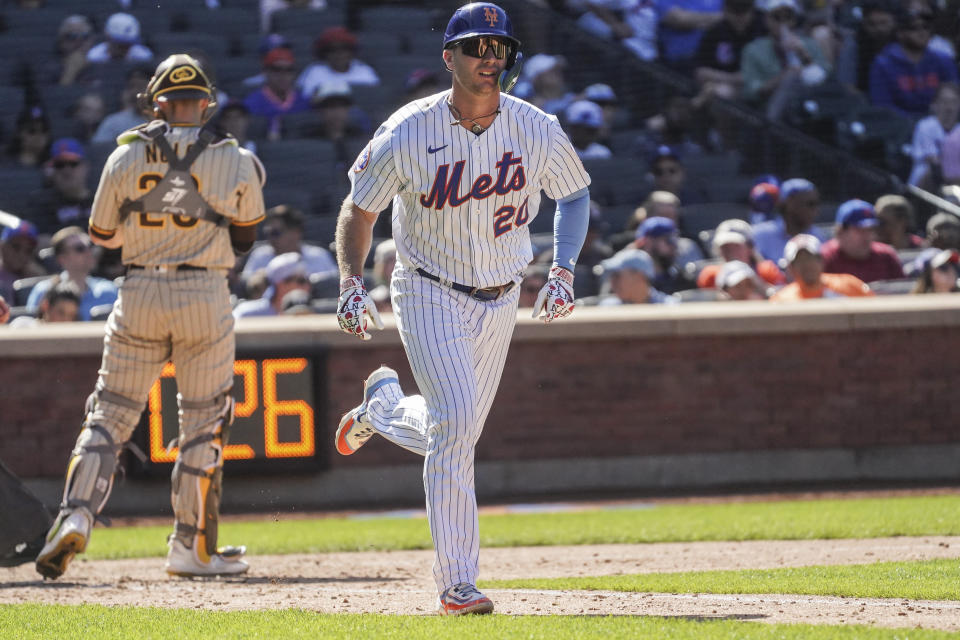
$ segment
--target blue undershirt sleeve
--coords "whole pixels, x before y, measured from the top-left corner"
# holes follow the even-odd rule
[[[558,201],[554,222],[554,258],[553,265],[564,267],[572,272],[583,245],[588,228],[589,220],[589,188],[584,188]]]

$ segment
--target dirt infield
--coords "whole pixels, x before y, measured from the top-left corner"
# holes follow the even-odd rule
[[[66,575],[57,581],[43,583],[30,565],[0,570],[0,603],[30,603],[95,604],[233,610],[298,608],[322,612],[428,614],[434,611],[436,595],[429,574],[432,551],[315,554],[251,557],[251,572],[245,577],[220,580],[167,578],[160,558],[114,561],[89,561],[78,557]],[[913,560],[960,557],[960,537],[929,537],[856,540],[722,542],[482,549],[481,578],[585,576],[646,572],[787,567],[820,564],[853,564],[892,560]],[[773,623],[852,624],[960,630],[960,603],[809,596],[754,595],[666,594],[568,591],[488,590],[499,613],[519,615],[640,615],[754,620]]]

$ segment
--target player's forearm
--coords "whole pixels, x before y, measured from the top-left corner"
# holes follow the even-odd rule
[[[558,202],[554,225],[554,265],[573,271],[587,232],[589,223],[589,192],[586,188]]]
[[[365,211],[357,207],[348,197],[342,205],[337,224],[336,233],[336,247],[337,259],[341,278],[346,278],[352,275],[362,274],[364,264],[371,248],[373,229],[377,214]]]
[[[122,227],[109,231],[102,230],[92,224],[89,228],[89,235],[93,243],[108,249],[115,249],[121,247],[123,243],[123,231]]]

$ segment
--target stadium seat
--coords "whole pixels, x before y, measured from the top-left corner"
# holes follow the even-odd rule
[[[297,35],[315,38],[326,28],[337,26],[343,26],[345,22],[345,17],[344,13],[333,8],[318,11],[303,9],[286,9],[273,13],[271,17],[271,32],[287,35]]]
[[[614,205],[631,204],[638,205],[650,190],[643,178],[646,174],[646,163],[635,159],[618,158],[584,160],[583,164],[592,179],[591,190],[591,197],[603,206]]]
[[[681,303],[702,302],[712,302],[724,299],[722,294],[718,290],[710,288],[681,290],[675,294]]]
[[[868,283],[871,290],[878,295],[898,295],[909,294],[913,289],[915,285],[915,278],[902,278],[889,280],[873,281]]]
[[[174,33],[157,33],[152,38],[156,59],[161,60],[172,54],[184,52],[190,50],[200,50],[217,66],[216,61],[226,57],[229,49],[228,40],[224,36],[213,33],[189,32],[178,32]]]
[[[691,235],[707,230],[713,231],[719,223],[732,218],[745,218],[747,205],[735,202],[712,202],[702,204],[684,205],[682,209],[682,217],[684,229]]]
[[[442,60],[439,55],[416,55],[408,54],[384,58],[371,63],[377,72],[384,88],[391,94],[399,98],[403,91],[406,79],[410,72],[416,69],[425,69],[443,71]]]
[[[910,143],[914,126],[912,120],[891,109],[884,107],[867,106],[859,109],[850,114],[838,124],[838,143],[840,147],[850,151],[860,158],[898,174],[902,179],[910,167],[910,157],[905,151],[906,146]]]
[[[437,20],[441,18],[436,11],[410,7],[388,6],[364,8],[361,13],[361,25],[363,31],[368,32],[395,33],[399,31],[414,34],[426,34],[430,32],[432,27],[437,26]]]

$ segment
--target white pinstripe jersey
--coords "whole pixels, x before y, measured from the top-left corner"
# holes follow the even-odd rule
[[[385,121],[349,171],[354,205],[366,211],[381,212],[393,198],[393,233],[400,261],[452,281],[479,287],[495,286],[518,280],[533,256],[527,226],[539,210],[541,190],[556,200],[586,188],[591,181],[556,117],[506,93],[500,96],[500,113],[486,131],[478,136],[459,125],[451,125],[452,117],[447,105],[450,90],[407,104]]]
[[[226,228],[192,218],[147,212],[131,214],[123,223],[122,260],[124,264],[155,265],[188,264],[210,268],[232,269],[236,260]],[[258,223],[264,216],[262,186],[265,173],[258,159],[250,152],[239,147],[232,138],[211,145],[203,151],[191,167],[191,173],[198,184],[200,194],[214,210],[239,225]],[[93,203],[90,224],[95,231],[110,233],[120,226],[119,207],[126,199],[135,200],[149,191],[167,172],[169,165],[162,158],[159,148],[131,131],[118,137],[118,147],[107,159]],[[188,146],[198,139],[199,126],[172,126],[165,137],[181,158]]]

